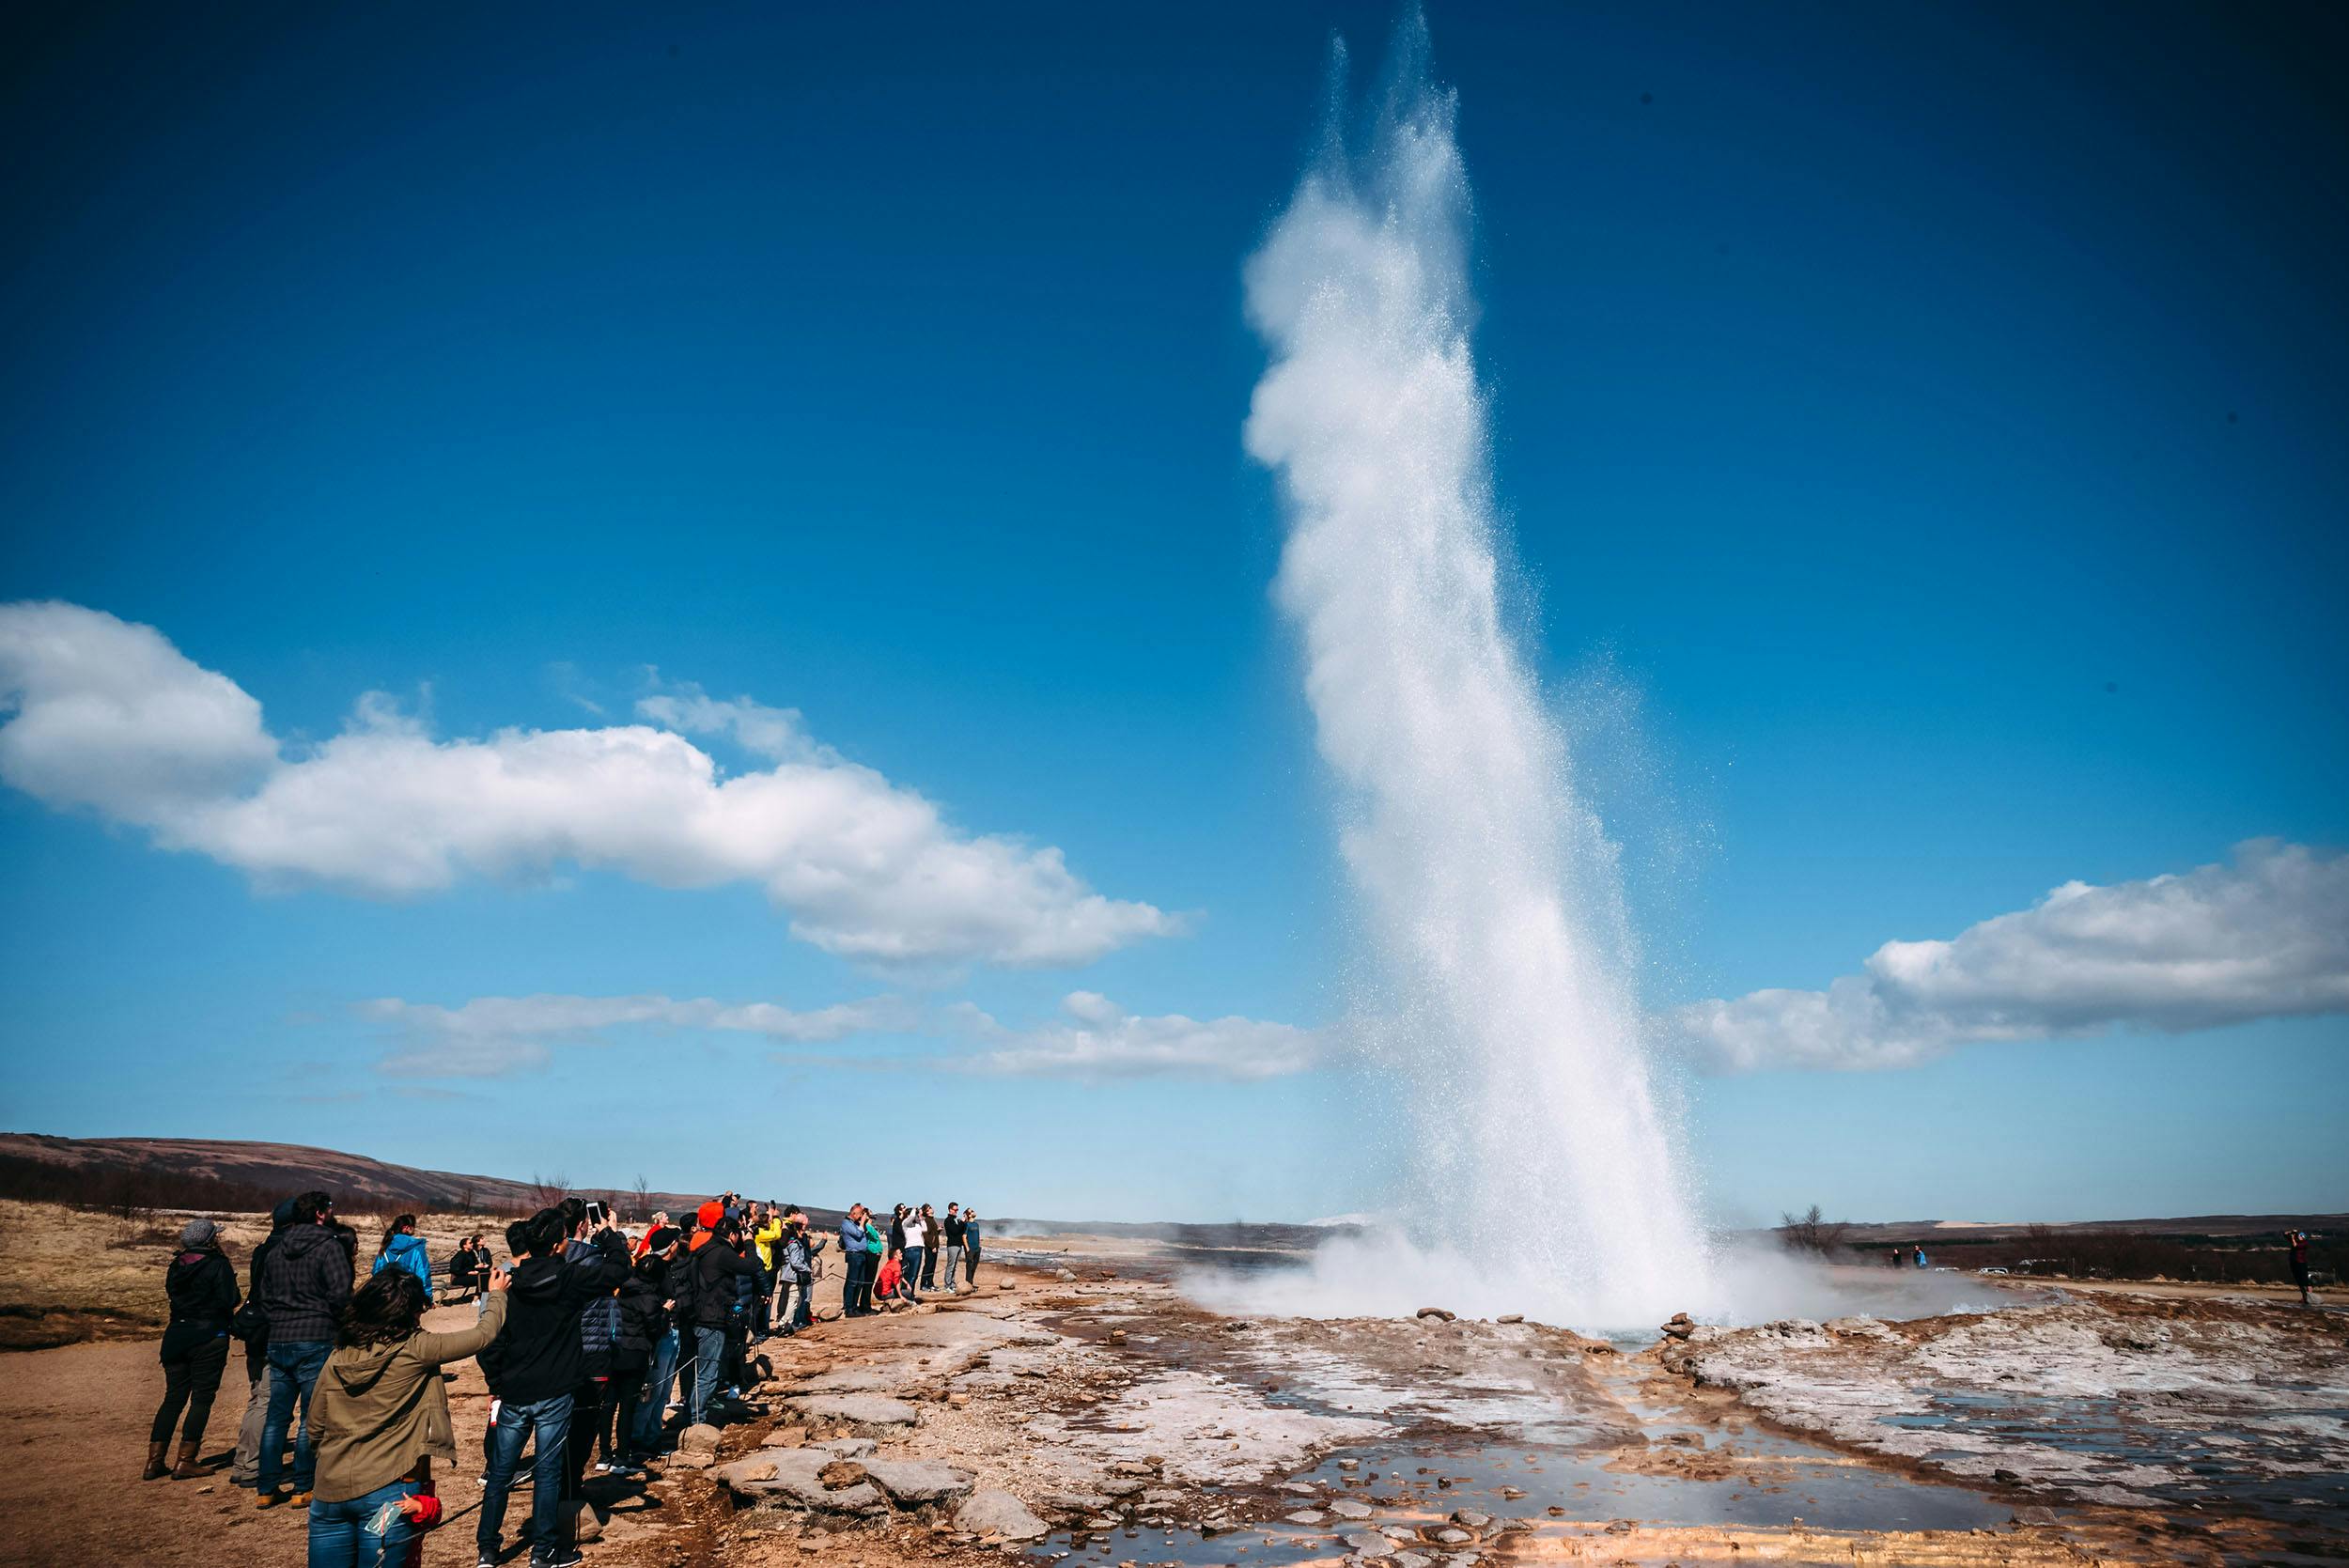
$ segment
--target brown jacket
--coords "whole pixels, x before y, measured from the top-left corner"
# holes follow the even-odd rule
[[[458,1454],[440,1366],[476,1355],[496,1338],[504,1324],[507,1298],[503,1292],[491,1294],[475,1327],[452,1333],[418,1332],[402,1341],[368,1348],[339,1347],[331,1353],[319,1378],[308,1418],[317,1455],[315,1497],[329,1503],[361,1497],[409,1475],[424,1456],[453,1464]]]

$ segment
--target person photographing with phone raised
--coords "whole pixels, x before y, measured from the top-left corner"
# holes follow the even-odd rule
[[[405,1268],[385,1268],[354,1293],[338,1316],[334,1344],[319,1376],[310,1416],[317,1467],[308,1521],[309,1568],[352,1568],[404,1560],[407,1546],[441,1517],[431,1463],[454,1464],[457,1454],[442,1366],[480,1354],[506,1327],[508,1279],[501,1269],[490,1272],[486,1309],[475,1325],[455,1333],[425,1333],[419,1324],[428,1300],[418,1276]]]

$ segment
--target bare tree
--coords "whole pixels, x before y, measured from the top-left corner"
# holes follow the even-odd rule
[[[1843,1251],[1847,1222],[1824,1222],[1821,1207],[1814,1203],[1801,1216],[1782,1212],[1781,1224],[1776,1231],[1781,1247],[1790,1251],[1799,1251],[1827,1256]]]
[[[570,1190],[567,1173],[557,1172],[544,1176],[534,1171],[530,1183],[530,1188],[537,1208],[550,1207],[560,1202]]]
[[[641,1172],[636,1175],[632,1193],[635,1203],[630,1219],[640,1221],[646,1219],[652,1211],[648,1178]]]

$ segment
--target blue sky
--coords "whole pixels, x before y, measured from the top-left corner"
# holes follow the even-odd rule
[[[255,868],[255,849],[172,849],[101,782],[0,790],[0,1121],[31,1131],[279,1138],[456,1169],[884,1201],[902,1190],[1056,1215],[1299,1218],[1371,1206],[1391,1169],[1383,1084],[1337,1065],[1263,1076],[1132,1068],[1155,1048],[1264,1063],[1346,1014],[1350,924],[1292,644],[1267,595],[1282,530],[1270,483],[1238,443],[1262,352],[1240,317],[1238,268],[1287,195],[1312,138],[1329,35],[1376,55],[1387,8],[1306,6],[1173,11],[585,13],[518,7],[466,19],[285,8],[14,22],[0,271],[10,370],[0,381],[0,602],[60,600],[136,625],[249,694],[288,758],[337,736],[366,691],[389,693],[419,744],[635,722],[645,699],[750,698],[893,804],[936,802],[943,854],[995,833],[1060,851],[1082,894],[1157,912],[1164,932],[1078,939],[1037,965],[967,926],[910,966],[801,936],[754,876],[703,885],[559,857],[401,892]],[[1476,196],[1478,350],[1534,656],[1563,694],[1595,678],[1638,701],[1637,740],[1598,739],[1593,779],[1627,847],[1653,1007],[1829,986],[1890,940],[1948,939],[2075,880],[2107,888],[2234,861],[2238,842],[2273,837],[2326,861],[2349,836],[2343,502],[2349,483],[2341,23],[2286,6],[2231,22],[2177,8],[1435,8],[1428,18]],[[1938,1037],[1909,1064],[1687,1073],[1689,1128],[1715,1213],[2008,1218],[2349,1207],[2349,1030],[2335,1003],[2341,904],[2323,892],[2270,917],[2319,954],[2282,1017],[2119,1006],[2089,1039]],[[501,1074],[384,1071],[472,1000],[536,996],[899,1008],[827,1040],[672,1016],[496,1039]],[[691,738],[738,774],[774,760],[714,719]],[[1075,1044],[1143,1054],[1076,1078],[1022,1066]]]

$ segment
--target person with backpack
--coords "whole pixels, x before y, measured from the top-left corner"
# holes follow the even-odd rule
[[[568,1437],[583,1373],[582,1317],[589,1305],[623,1282],[630,1271],[626,1243],[608,1226],[589,1237],[587,1256],[570,1260],[564,1256],[571,1227],[561,1210],[549,1208],[534,1217],[521,1237],[527,1253],[509,1280],[505,1327],[492,1344],[499,1399],[476,1535],[481,1560],[494,1564],[502,1548],[504,1521],[517,1464],[525,1441],[536,1438],[530,1535],[532,1568],[567,1568],[583,1560],[562,1537]]]
[[[308,1568],[372,1568],[405,1560],[426,1529],[441,1517],[431,1463],[454,1464],[457,1454],[442,1367],[483,1352],[504,1329],[507,1306],[504,1277],[491,1280],[490,1307],[473,1327],[456,1333],[422,1332],[421,1317],[428,1304],[420,1281],[405,1266],[380,1270],[352,1296],[337,1319],[336,1344],[321,1372],[314,1406],[318,1453],[317,1487],[309,1508],[307,1553]]]
[[[164,1283],[170,1316],[160,1346],[166,1389],[151,1425],[145,1479],[196,1479],[201,1438],[228,1358],[232,1322],[241,1300],[233,1267],[221,1249],[214,1221],[195,1218],[181,1229],[179,1250],[167,1266]],[[176,1466],[166,1470],[167,1445],[184,1406],[186,1418]]]
[[[272,1376],[261,1439],[256,1504],[269,1509],[289,1499],[279,1492],[286,1436],[299,1405],[300,1423],[295,1432],[291,1500],[298,1505],[308,1502],[314,1479],[314,1447],[307,1419],[316,1381],[332,1349],[335,1323],[352,1292],[352,1252],[334,1217],[332,1199],[322,1191],[312,1191],[296,1198],[292,1222],[271,1251],[263,1271],[259,1296],[270,1327],[268,1355]]]
[[[432,1305],[431,1266],[425,1239],[416,1232],[417,1219],[413,1214],[404,1214],[396,1218],[385,1230],[370,1272],[380,1273],[388,1267],[401,1267],[415,1275],[424,1288],[427,1310]]]

